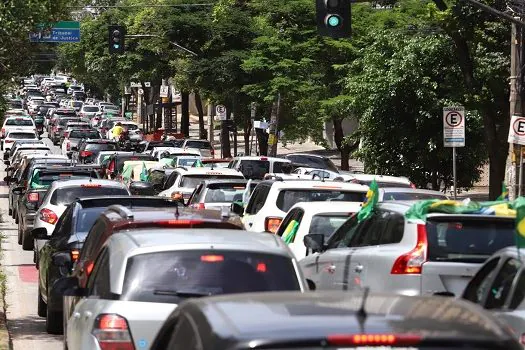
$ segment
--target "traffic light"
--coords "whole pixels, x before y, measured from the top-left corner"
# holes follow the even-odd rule
[[[120,54],[124,53],[125,49],[125,36],[126,32],[124,26],[115,25],[111,25],[108,27],[109,47],[109,52],[112,54]]]
[[[343,38],[350,37],[351,33],[351,0],[316,0],[317,24],[319,34],[323,36],[328,36],[334,38]]]

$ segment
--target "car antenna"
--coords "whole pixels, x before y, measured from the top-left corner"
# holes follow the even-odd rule
[[[362,335],[364,332],[364,324],[366,320],[367,316],[367,313],[365,309],[366,304],[368,297],[370,289],[369,287],[364,287],[361,303],[360,307],[356,314],[361,330]]]

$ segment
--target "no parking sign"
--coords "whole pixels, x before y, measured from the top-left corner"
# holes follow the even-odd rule
[[[512,116],[509,131],[508,142],[516,144],[525,145],[525,117],[519,116]]]
[[[443,107],[443,123],[444,145],[446,147],[465,147],[465,112],[464,107],[461,106],[457,107]]]

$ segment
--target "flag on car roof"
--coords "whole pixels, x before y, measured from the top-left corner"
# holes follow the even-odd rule
[[[520,197],[515,200],[516,216],[516,244],[518,248],[525,248],[525,197]]]
[[[205,167],[204,166],[204,165],[200,159],[198,159],[193,163],[192,167],[199,168]]]
[[[379,192],[378,185],[375,179],[373,179],[369,186],[369,190],[366,194],[366,201],[363,203],[361,208],[357,215],[358,222],[365,220],[371,216],[376,205],[378,201]]]
[[[41,185],[40,182],[40,170],[35,170],[30,182],[30,188],[34,189],[45,188],[50,186]]]
[[[140,181],[148,181],[148,174],[146,165],[143,161],[142,165],[142,169],[140,175]]]
[[[509,198],[509,194],[508,189],[505,183],[506,182],[502,182],[502,191],[500,195],[497,199],[498,200],[508,200]]]

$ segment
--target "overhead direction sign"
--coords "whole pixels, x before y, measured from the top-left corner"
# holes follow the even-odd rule
[[[37,26],[38,30],[37,32],[29,34],[29,38],[31,42],[56,42],[60,43],[71,42],[80,42],[80,23],[77,21],[62,21],[60,22],[54,23],[46,25],[47,24],[40,24]]]
[[[443,107],[443,127],[444,143],[444,147],[465,147],[465,112],[464,107],[460,106],[455,107]]]
[[[525,145],[525,117],[513,115],[511,119],[511,122],[509,130],[508,142],[516,144]]]

